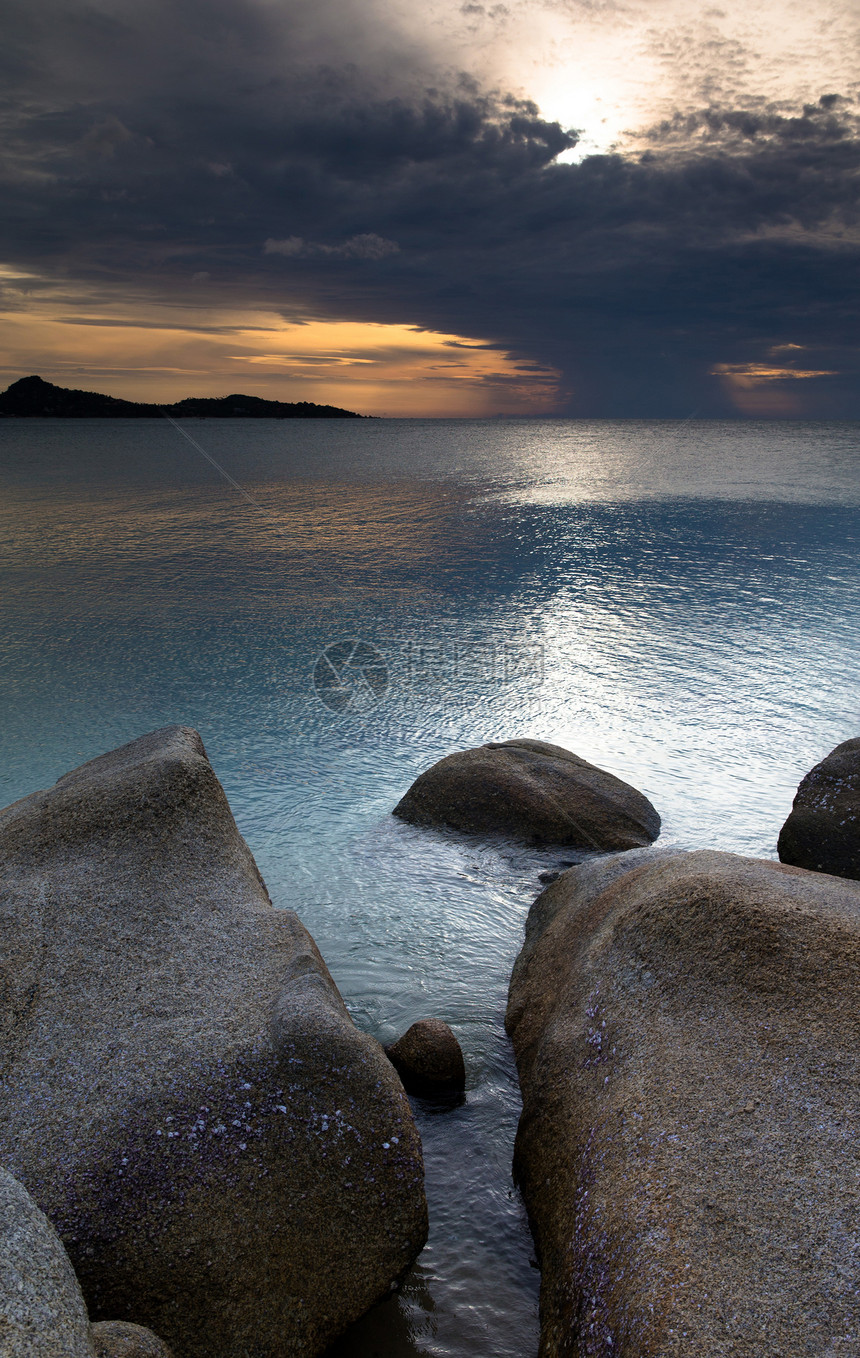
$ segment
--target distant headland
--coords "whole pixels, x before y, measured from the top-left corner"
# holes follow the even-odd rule
[[[121,418],[150,418],[168,415],[178,418],[345,418],[356,419],[369,418],[341,408],[305,402],[288,403],[240,394],[216,398],[189,397],[172,404],[154,404],[134,402],[97,393],[64,388],[45,381],[38,376],[29,376],[13,382],[0,396],[0,417]]]

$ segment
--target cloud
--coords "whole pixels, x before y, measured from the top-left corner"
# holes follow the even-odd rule
[[[7,91],[0,113],[5,149],[0,166],[0,221],[8,264],[37,281],[14,284],[16,306],[26,304],[25,290],[63,284],[80,315],[121,298],[130,313],[156,302],[218,308],[221,322],[233,307],[267,307],[292,320],[310,317],[414,327],[479,341],[562,374],[563,409],[582,414],[725,414],[738,409],[726,373],[763,363],[782,345],[808,350],[804,368],[824,375],[791,382],[806,412],[860,416],[857,337],[860,236],[860,130],[851,91],[828,86],[813,100],[790,107],[771,98],[680,107],[639,131],[625,151],[558,163],[577,138],[522,96],[451,67],[381,0],[267,4],[253,0],[156,0],[150,5],[45,0],[39,17],[13,2],[0,67]]]
[[[745,364],[716,364],[713,370],[714,374],[753,386],[772,381],[799,380],[838,375],[835,370],[796,369],[787,367],[770,366],[763,363],[747,363]]]
[[[268,238],[264,243],[264,254],[278,254],[288,257],[301,257],[307,250],[307,245],[303,238],[296,236],[292,236],[283,239]]]
[[[278,254],[290,258],[324,257],[345,259],[380,260],[399,252],[400,248],[397,243],[371,232],[357,235],[337,246],[316,242],[308,242],[295,235],[281,240],[269,238],[264,243],[264,254]]]
[[[112,156],[132,139],[132,135],[116,116],[110,114],[89,129],[81,139],[80,145],[83,150],[103,156]]]

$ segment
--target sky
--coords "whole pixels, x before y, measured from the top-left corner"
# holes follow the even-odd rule
[[[860,78],[860,0],[731,0],[712,6],[679,0],[261,0],[2,0],[4,41],[0,51],[0,382],[35,373],[57,383],[148,401],[241,391],[283,400],[316,400],[379,416],[491,416],[860,418]]]

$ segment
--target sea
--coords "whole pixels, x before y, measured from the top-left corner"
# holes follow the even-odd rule
[[[368,1315],[331,1352],[339,1358],[529,1358],[537,1352],[539,1270],[510,1166],[520,1098],[503,1022],[507,983],[540,876],[571,860],[567,851],[415,828],[390,815],[415,776],[448,752],[523,735],[558,743],[637,786],[663,816],[662,844],[771,857],[800,777],[839,742],[860,734],[860,424],[673,421],[129,420],[0,420],[0,693],[0,806],[47,785],[81,762],[167,723],[196,726],[277,906],[295,909],[316,940],[358,1026],[389,1043],[422,1016],[443,1017],[460,1037],[469,1076],[465,1103],[449,1109],[414,1102],[425,1151],[431,1238],[401,1290]]]

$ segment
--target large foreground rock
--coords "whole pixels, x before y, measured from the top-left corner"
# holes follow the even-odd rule
[[[0,1168],[0,1354],[5,1358],[94,1358],[86,1307],[70,1261],[54,1229],[20,1183],[9,1173]]]
[[[768,862],[712,853],[639,852],[573,868],[544,891],[530,913],[527,940],[512,978],[508,1015],[525,1102],[516,1144],[516,1169],[527,1203],[543,1269],[541,1354],[579,1358],[853,1358],[860,1350],[860,1235],[856,1210],[860,1188],[860,888],[847,882]]]
[[[141,738],[70,773],[55,785],[0,812],[0,1033],[4,1069],[0,1101],[0,1156],[57,1228],[77,1272],[93,1320],[126,1320],[152,1328],[182,1358],[264,1358],[316,1354],[398,1280],[424,1243],[426,1223],[420,1146],[405,1094],[379,1043],[356,1030],[312,940],[294,914],[274,909],[195,731],[175,726]]]
[[[780,833],[778,844],[779,857],[783,862],[842,877],[860,879],[860,739],[852,739],[839,745],[806,775],[800,784],[793,803],[793,808]]]
[[[432,826],[447,825],[463,831],[502,832],[531,841],[573,845],[584,850],[622,850],[650,844],[660,833],[660,817],[648,799],[631,786],[562,748],[537,740],[519,739],[493,743],[447,756],[420,775],[395,808],[394,815],[413,824]]]

